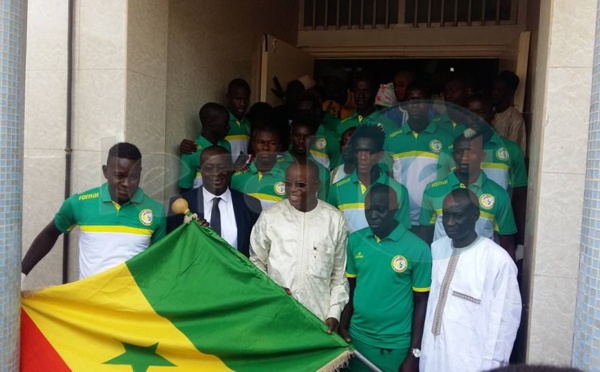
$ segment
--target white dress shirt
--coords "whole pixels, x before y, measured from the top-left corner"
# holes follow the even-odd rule
[[[323,321],[330,317],[339,320],[341,312],[349,299],[349,285],[345,277],[347,232],[345,217],[339,210],[319,199],[316,209],[308,212],[300,212],[285,199],[262,212],[252,231],[250,241],[250,260],[279,285],[290,290],[293,296],[309,310]]]
[[[420,372],[485,371],[507,365],[520,322],[522,306],[517,279],[517,268],[505,250],[488,238],[480,237],[468,247],[457,249],[452,248],[450,238],[444,237],[432,244],[432,282],[428,303],[421,350]],[[446,272],[454,267],[454,273],[447,276]],[[448,286],[443,285],[445,279],[450,282]]]
[[[229,188],[222,194],[218,196],[212,194],[204,188],[202,188],[204,209],[204,219],[210,223],[211,219],[213,204],[213,199],[217,197],[221,198],[218,205],[221,217],[221,237],[236,249],[238,249],[237,228],[236,220],[233,205],[232,196]]]

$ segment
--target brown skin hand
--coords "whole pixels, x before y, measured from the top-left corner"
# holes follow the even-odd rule
[[[197,151],[197,146],[195,142],[195,141],[188,139],[184,139],[180,144],[180,145],[179,149],[181,154],[191,154]]]
[[[348,278],[349,286],[350,290],[349,295],[349,301],[342,312],[341,317],[338,333],[346,342],[351,342],[351,339],[349,335],[349,327],[350,323],[354,310],[353,305],[353,301],[354,293],[356,286],[356,278]]]
[[[52,220],[37,236],[34,240],[29,249],[22,262],[22,272],[27,275],[35,266],[41,260],[50,252],[57,240],[62,233],[56,227],[54,220]]]
[[[413,296],[414,308],[412,322],[411,342],[408,354],[404,361],[400,367],[399,371],[406,372],[414,372],[418,371],[419,361],[412,353],[413,348],[421,349],[421,345],[428,299],[429,292],[413,292]]]

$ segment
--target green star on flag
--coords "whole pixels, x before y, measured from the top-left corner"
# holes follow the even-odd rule
[[[122,365],[131,365],[134,372],[146,372],[150,366],[176,366],[155,352],[159,343],[156,343],[147,347],[139,346],[121,342],[125,349],[124,353],[114,358],[103,363],[103,364]]]

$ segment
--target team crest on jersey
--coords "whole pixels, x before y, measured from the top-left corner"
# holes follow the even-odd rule
[[[324,138],[319,138],[315,143],[315,145],[316,149],[321,150],[325,149],[327,145],[327,140]]]
[[[364,258],[364,257],[363,253],[359,251],[355,257],[355,259],[359,259]]]
[[[153,221],[153,215],[152,210],[149,209],[145,209],[140,212],[139,217],[140,222],[144,225],[147,226],[151,225]]]
[[[483,209],[488,209],[486,210],[492,209],[495,203],[495,199],[493,195],[489,194],[482,194],[479,199],[480,204]]]
[[[505,161],[509,159],[509,155],[508,152],[505,147],[502,147],[497,150],[496,155],[499,160]]]
[[[285,193],[285,183],[283,182],[279,182],[274,185],[274,190],[277,195],[284,195]]]
[[[442,148],[442,145],[440,141],[436,139],[434,139],[429,144],[432,151],[438,153],[436,152],[440,152]]]
[[[391,264],[392,267],[395,272],[400,273],[404,272],[407,269],[408,263],[405,257],[401,255],[397,255],[392,259]]]

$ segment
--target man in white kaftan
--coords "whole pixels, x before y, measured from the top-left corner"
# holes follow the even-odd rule
[[[345,275],[347,235],[347,228],[344,215],[334,207],[316,198],[316,194],[319,188],[318,167],[310,160],[305,164],[293,163],[287,170],[285,179],[287,199],[282,201],[263,211],[253,229],[250,241],[250,259],[255,265],[329,326],[329,332],[337,331],[341,312],[349,299],[348,283]]]
[[[479,213],[477,197],[467,189],[458,189],[449,194],[444,201],[444,226],[449,236],[432,243],[432,280],[423,335],[420,372],[469,371],[483,371],[507,365],[520,322],[522,306],[517,280],[517,269],[513,261],[504,249],[489,239],[477,235],[473,230]]]

